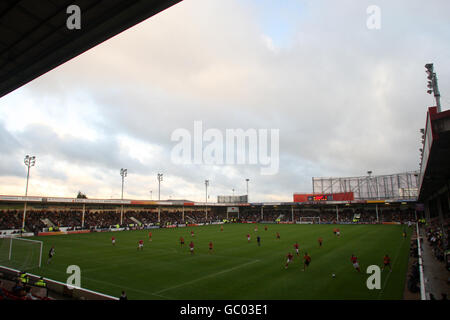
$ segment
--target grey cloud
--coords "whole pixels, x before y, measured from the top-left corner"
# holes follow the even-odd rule
[[[310,191],[312,176],[360,175],[371,169],[376,175],[418,169],[419,128],[424,126],[426,109],[433,102],[426,93],[426,80],[423,65],[431,61],[436,64],[444,102],[450,103],[444,88],[450,87],[449,42],[450,31],[447,14],[450,10],[450,1],[376,1],[382,12],[382,28],[378,32],[366,29],[366,9],[372,1],[312,1],[305,1],[305,11],[299,16],[291,45],[272,53],[261,40],[261,29],[248,7],[243,8],[238,1],[203,1],[183,3],[99,46],[31,83],[26,90],[33,96],[59,97],[63,103],[75,94],[85,94],[97,108],[98,118],[88,119],[105,137],[95,142],[65,137],[61,138],[47,128],[29,128],[20,140],[58,158],[106,169],[98,179],[124,165],[137,174],[155,175],[159,171],[183,179],[185,188],[196,188],[201,195],[204,178],[214,177],[214,192],[228,193],[233,186],[240,185],[243,191],[245,176],[252,179],[251,191],[263,200],[265,194],[277,194],[290,200],[292,191]],[[237,166],[228,171],[206,166],[180,166],[170,163],[170,151],[174,144],[170,139],[171,132],[177,128],[192,130],[194,120],[202,120],[205,128],[217,128],[223,131],[228,128],[280,128],[280,172],[274,177],[259,176],[259,167]],[[118,153],[117,134],[125,134],[148,143],[160,146],[163,150],[154,162],[145,164]],[[166,194],[183,194],[183,189],[165,189]],[[180,26],[180,21],[190,22]]]
[[[24,172],[23,159],[24,155],[20,152],[22,147],[19,141],[5,128],[4,123],[0,120],[0,176],[23,176]]]

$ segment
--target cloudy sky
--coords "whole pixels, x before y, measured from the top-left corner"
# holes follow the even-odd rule
[[[209,179],[210,202],[220,195],[246,194],[245,178],[249,178],[250,201],[291,201],[293,192],[312,192],[311,178],[323,176],[359,176],[371,170],[378,175],[417,170],[419,164],[420,128],[424,127],[427,107],[434,105],[432,96],[426,94],[425,64],[433,61],[438,74],[443,110],[450,106],[450,36],[450,1],[396,0],[185,0],[75,58],[0,99],[0,194],[21,195],[25,193],[26,169],[23,160],[25,154],[36,155],[36,166],[31,169],[29,195],[61,196],[72,197],[80,190],[90,198],[120,198],[121,186],[120,168],[128,168],[124,198],[135,199],[157,198],[157,172],[165,174],[161,189],[161,199],[187,199],[204,202],[204,180]],[[176,164],[171,155],[177,142],[171,140],[172,133],[179,128],[194,133],[194,121],[202,121],[203,130],[216,129],[225,134],[227,129],[279,130],[279,169],[275,175],[261,175],[261,164],[212,165],[208,164]],[[381,11],[381,29],[369,29],[367,7],[377,5]]]

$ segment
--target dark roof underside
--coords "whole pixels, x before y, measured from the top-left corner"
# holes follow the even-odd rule
[[[181,1],[180,0],[41,0],[1,0],[0,5],[0,97],[1,97],[45,73],[125,30]],[[66,8],[71,5],[78,5],[81,10],[81,30],[69,30],[66,25],[69,15]]]

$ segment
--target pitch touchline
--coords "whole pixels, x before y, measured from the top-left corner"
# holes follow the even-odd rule
[[[202,277],[177,285],[152,293],[155,295],[171,290],[187,285],[206,279],[212,277],[225,273],[232,271],[237,269],[260,261],[261,260],[255,260],[248,262],[225,270]]]

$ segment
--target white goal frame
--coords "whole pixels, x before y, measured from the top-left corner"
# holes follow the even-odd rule
[[[296,222],[298,222],[300,224],[313,224],[317,221],[319,221],[315,223],[321,224],[319,223],[321,223],[320,217],[316,217],[318,216],[314,217],[300,217],[300,220]]]
[[[42,241],[26,239],[18,237],[4,237],[10,239],[9,250],[8,256],[8,260],[11,260],[13,245],[13,241],[16,240],[32,242],[41,244],[40,245],[39,262],[39,268],[41,267],[42,259],[43,243]]]

